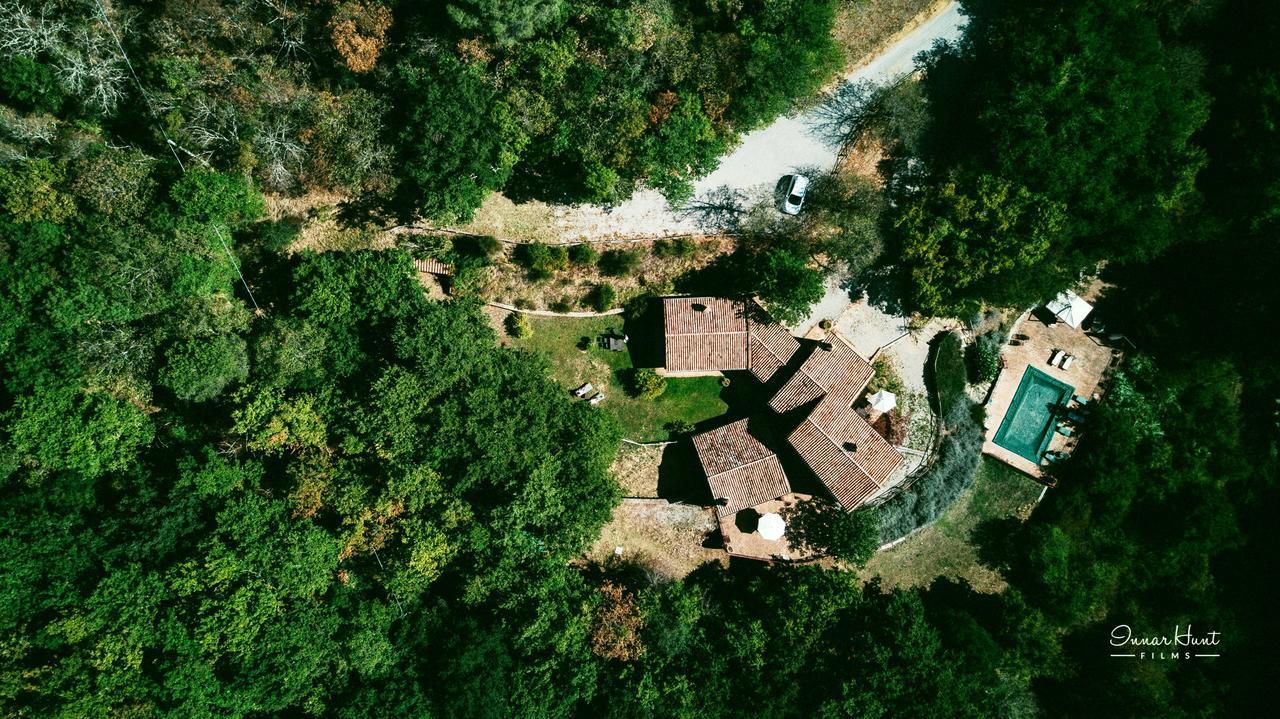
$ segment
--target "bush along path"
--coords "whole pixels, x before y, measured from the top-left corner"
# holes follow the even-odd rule
[[[549,317],[582,318],[613,316],[624,314],[625,308],[620,307],[601,312],[581,311],[559,312],[544,310],[523,309],[511,304],[495,302],[486,302],[486,305],[504,310],[536,316]]]
[[[724,237],[738,237],[742,233],[718,230],[713,232],[697,232],[678,234],[651,234],[569,239],[565,239],[551,244],[567,245],[585,245],[634,244],[664,240],[691,239],[704,239]],[[507,245],[537,244],[540,240],[525,240],[500,237],[495,235],[468,231],[449,227],[440,227],[415,224],[405,224],[386,228],[383,231],[393,235],[402,234],[419,234],[470,237],[488,237]]]

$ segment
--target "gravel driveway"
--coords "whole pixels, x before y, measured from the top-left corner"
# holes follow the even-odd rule
[[[818,133],[820,107],[792,117],[781,117],[768,126],[744,135],[739,145],[721,160],[717,170],[695,183],[694,205],[711,200],[726,189],[745,198],[768,196],[780,178],[801,169],[824,171],[835,165],[840,147]],[[697,233],[716,229],[710,222],[697,215],[671,208],[657,191],[644,190],[627,201],[611,208],[590,205],[560,206],[555,209],[556,220],[565,239],[600,239],[612,236],[643,235],[647,236]],[[953,40],[959,37],[965,20],[953,1],[861,68],[845,77],[844,82],[869,81],[879,83],[898,78],[912,71],[914,57],[940,40]]]

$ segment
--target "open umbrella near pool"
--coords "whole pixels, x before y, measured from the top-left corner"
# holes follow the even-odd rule
[[[872,409],[882,412],[890,411],[896,407],[896,395],[886,390],[880,390],[869,398],[869,403]]]
[[[1047,309],[1068,325],[1074,329],[1078,329],[1085,318],[1092,310],[1093,306],[1070,290],[1061,293],[1051,302],[1046,305]]]
[[[779,514],[775,513],[766,513],[759,518],[757,530],[764,539],[771,540],[777,540],[781,538],[785,530],[785,522]]]

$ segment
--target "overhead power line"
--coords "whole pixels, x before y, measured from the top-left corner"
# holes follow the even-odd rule
[[[130,60],[101,0],[95,0],[104,22],[118,49],[148,110],[165,141],[167,146],[184,175],[188,172],[178,152],[181,147],[169,135],[150,97],[143,86]],[[223,227],[213,223],[212,228],[227,255],[256,311],[261,310],[232,252]],[[187,152],[207,166],[207,162],[195,155]]]

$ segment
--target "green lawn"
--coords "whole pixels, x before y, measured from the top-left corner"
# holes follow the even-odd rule
[[[861,573],[866,579],[879,575],[885,588],[923,586],[940,576],[966,579],[977,591],[996,592],[1003,590],[1005,583],[1000,575],[978,563],[976,547],[971,543],[971,532],[984,519],[1013,516],[1025,517],[1042,490],[1042,485],[999,462],[984,455],[973,484],[937,522],[914,534],[893,548],[877,553]]]
[[[611,412],[620,422],[625,437],[637,441],[667,440],[666,424],[677,419],[695,423],[725,414],[727,406],[721,397],[720,377],[671,378],[663,396],[651,400],[631,398],[626,393],[622,378],[633,365],[630,351],[612,352],[599,347],[595,340],[606,331],[619,331],[623,325],[621,316],[597,318],[566,318],[530,317],[533,336],[519,340],[505,338],[511,345],[541,354],[550,361],[552,377],[569,390],[588,380],[607,396],[600,409]],[[590,348],[584,352],[577,346],[583,337],[589,338]]]

